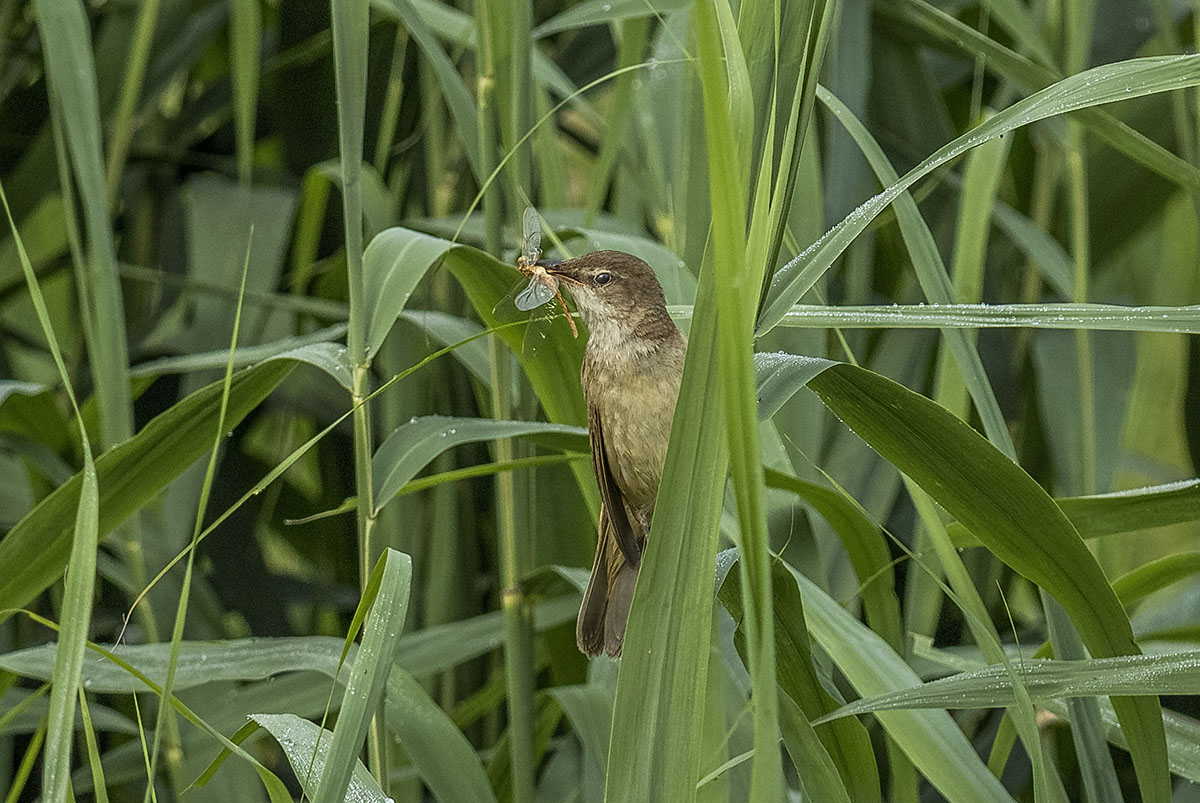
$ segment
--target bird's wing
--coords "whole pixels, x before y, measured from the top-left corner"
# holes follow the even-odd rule
[[[604,441],[603,426],[599,410],[593,406],[588,407],[588,426],[592,460],[594,471],[600,491],[603,507],[607,512],[609,521],[617,542],[627,562],[635,569],[640,565],[641,550],[626,511],[622,492],[610,467]]]

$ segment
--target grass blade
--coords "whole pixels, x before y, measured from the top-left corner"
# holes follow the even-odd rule
[[[87,431],[53,327],[43,294],[13,219],[4,190],[0,185],[0,199],[14,237],[25,279],[39,322],[71,404],[78,425],[84,463],[76,507],[65,591],[62,600],[62,619],[46,724],[42,782],[43,797],[52,801],[65,799],[69,790],[71,747],[74,728],[76,695],[83,692],[80,683],[83,659],[91,623],[96,571],[96,555],[99,537],[99,492],[97,472]]]
[[[969,427],[932,402],[874,373],[841,363],[825,371],[808,384],[836,414],[877,451],[925,489],[938,503],[977,535],[997,557],[1053,595],[1067,610],[1092,654],[1098,657],[1139,654],[1129,621],[1098,564],[1068,520],[1040,486]],[[1160,707],[1155,696],[1114,699],[1146,801],[1169,799],[1169,777]]]
[[[389,670],[396,652],[407,611],[412,573],[412,562],[409,556],[386,548],[376,568],[381,574],[378,591],[373,600],[363,599],[362,604],[370,604],[372,611],[348,679],[338,720],[312,803],[335,803],[344,799],[369,727],[376,711],[383,699]]]
[[[1200,84],[1199,56],[1176,56],[1137,59],[1101,66],[1067,78],[1016,103],[941,148],[882,192],[870,199],[777,272],[757,328],[760,334],[776,326],[791,305],[812,287],[850,243],[885,208],[921,178],[975,146],[1035,121],[1107,103]]]
[[[86,304],[91,305],[93,315],[83,319],[94,320],[96,328],[92,338],[91,368],[101,409],[101,448],[106,449],[130,437],[133,427],[127,375],[128,351],[121,289],[117,273],[114,243],[109,223],[107,197],[103,167],[99,105],[90,33],[83,7],[78,1],[37,0],[34,5],[38,20],[55,113],[60,116],[80,196],[88,241],[85,275],[89,285],[78,289]]]

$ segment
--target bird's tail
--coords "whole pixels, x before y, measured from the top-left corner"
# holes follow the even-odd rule
[[[603,535],[606,519],[602,509],[601,518],[600,537],[589,582],[584,593],[577,619],[577,647],[590,658],[598,657],[604,649],[605,639],[605,614],[607,606],[607,559]]]
[[[628,614],[638,571],[627,563],[618,545],[607,518],[606,512],[602,509],[600,518],[599,539],[591,575],[583,599],[577,620],[577,644],[580,650],[591,659],[603,652],[613,657],[620,657]]]
[[[605,637],[605,652],[612,657],[619,657],[621,653],[629,611],[638,571],[626,562],[623,561],[609,589],[608,602],[604,625]]]

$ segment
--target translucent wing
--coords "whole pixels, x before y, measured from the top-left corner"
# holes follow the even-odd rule
[[[514,304],[518,310],[527,311],[542,306],[554,298],[556,287],[552,278],[535,274],[530,280],[526,287],[514,300]]]
[[[541,231],[537,212],[535,208],[531,206],[526,208],[523,217],[523,227],[522,256],[526,264],[530,265],[538,260],[541,254]]]

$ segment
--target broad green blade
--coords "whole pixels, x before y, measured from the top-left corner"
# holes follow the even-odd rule
[[[219,411],[223,382],[216,382],[188,396],[147,424],[138,434],[96,459],[96,472],[101,492],[98,531],[101,538],[111,532],[120,522],[154,498],[173,479],[211,448],[211,437]],[[83,482],[81,473],[50,493],[0,541],[0,565],[23,567],[21,572],[0,572],[0,612],[0,619],[7,618],[13,609],[24,607],[60,576],[66,567],[71,543],[71,532]],[[277,387],[296,365],[292,360],[268,361],[239,372],[232,379],[226,423],[231,428],[237,425]]]
[[[771,60],[766,54],[774,45],[768,35],[771,18],[766,4],[749,0],[739,6],[736,28],[729,3],[697,0],[695,10],[712,210],[712,269],[718,315],[717,361],[732,482],[737,506],[742,554],[738,567],[742,580],[746,666],[751,676],[754,756],[751,767],[751,800],[776,800],[784,791],[781,757],[777,748],[779,725],[772,587],[760,432],[754,386],[753,321],[766,264],[757,249],[765,247],[767,221],[763,203],[770,184],[773,122],[763,130],[755,131],[756,108],[775,105],[766,91]],[[762,153],[756,193],[748,180],[754,150]],[[766,145],[761,148],[750,147],[757,134]],[[747,196],[755,192],[753,206]]]
[[[1150,693],[1178,695],[1200,694],[1200,652],[1188,651],[1174,654],[1144,655],[1074,661],[1054,660],[1036,660],[1013,663],[1034,702],[1043,704],[1050,700],[1073,697],[1126,696]],[[1002,666],[992,666],[928,682],[913,688],[855,701],[822,718],[822,721],[885,710],[958,709],[1004,707],[1012,705],[1015,699],[1008,671]]]
[[[324,777],[323,772],[328,763],[328,759],[334,734],[302,718],[289,714],[251,714],[250,719],[269,732],[279,743],[306,793],[314,794],[316,790],[316,779]],[[352,757],[352,768],[344,796],[337,799],[366,803],[385,803],[390,800],[356,755]]]
[[[971,428],[934,403],[875,373],[840,363],[808,383],[837,416],[885,458],[919,484],[950,514],[958,517],[997,557],[1053,595],[1064,606],[1092,654],[1097,657],[1139,654],[1129,621],[1098,564],[1068,519],[1036,482]],[[1154,696],[1114,699],[1129,744],[1143,794],[1148,801],[1169,799],[1169,777],[1160,705]]]
[[[1193,334],[1200,333],[1200,306],[1149,306],[1129,307],[1117,305],[1084,303],[1057,303],[1053,304],[935,304],[826,307],[813,305],[794,306],[785,312],[778,326],[809,328],[884,328],[888,329],[965,328],[1015,328],[1166,332]],[[686,307],[671,311],[686,314]]]
[[[344,640],[335,637],[305,636],[284,638],[253,637],[229,641],[181,642],[175,685],[177,692],[210,683],[263,680],[285,672],[313,671],[340,678],[338,664]],[[503,643],[499,612],[492,612],[467,619],[405,634],[398,645],[395,665],[422,679],[490,652]],[[81,676],[92,693],[129,694],[147,689],[137,676],[100,655],[86,655]],[[53,644],[0,654],[0,670],[39,681],[52,680],[56,649]],[[169,653],[169,644],[121,646],[114,653],[144,677],[164,676]],[[536,628],[541,631],[572,621],[580,603],[576,594],[539,602],[535,607]]]
[[[877,718],[891,737],[918,769],[946,799],[955,803],[1011,803],[1012,799],[985,765],[953,719],[943,711],[896,711],[878,713]],[[847,612],[823,590],[792,569],[802,594],[807,623],[813,636],[858,693],[865,696],[919,685],[920,679],[901,657],[876,634]]]
[[[412,575],[412,562],[408,555],[386,548],[378,561],[380,576],[378,590],[370,602],[365,596],[362,603],[372,605],[361,644],[347,678],[342,704],[324,766],[319,775],[314,771],[312,777],[321,779],[312,798],[315,803],[337,803],[344,800],[371,722],[384,696],[389,671],[394,659],[407,613]]]
[[[416,680],[401,668],[392,668],[388,677],[386,702],[389,726],[437,799],[467,803],[495,803],[496,799],[482,766],[471,744]]]
[[[45,727],[45,752],[43,760],[42,785],[44,796],[51,801],[68,796],[71,770],[71,743],[73,738],[77,695],[82,695],[81,679],[83,658],[91,626],[99,535],[99,493],[97,472],[87,431],[38,280],[13,220],[6,195],[0,186],[0,198],[9,224],[13,232],[25,281],[43,334],[50,349],[60,380],[65,386],[78,427],[83,459],[82,479],[74,517],[74,531],[70,549],[69,570],[61,606],[62,616]]]
[[[91,369],[101,407],[102,435],[99,446],[106,450],[132,435],[132,411],[127,377],[128,353],[122,293],[117,273],[115,248],[110,222],[104,174],[101,138],[102,130],[91,34],[83,5],[77,0],[39,0],[34,3],[52,95],[52,106],[60,116],[65,142],[80,198],[88,244],[84,273],[87,286],[78,289],[90,311],[82,317],[84,324],[95,324],[89,339]]]
[[[439,454],[457,445],[501,438],[541,435],[543,439],[552,439],[562,448],[580,452],[587,452],[587,432],[585,428],[540,422],[527,422],[461,417],[429,416],[415,419],[396,430],[379,446],[373,459],[373,476],[376,484],[375,499],[377,510],[392,500],[409,481]]]
[[[812,287],[850,243],[884,209],[921,178],[975,146],[1038,120],[1115,101],[1193,86],[1200,82],[1200,56],[1175,56],[1137,59],[1101,66],[1067,78],[1018,102],[941,148],[886,189],[866,202],[812,245],[777,272],[758,323],[759,334],[778,324],[790,306]]]
[[[866,729],[856,721],[851,728],[814,730],[810,722],[837,708],[837,703],[824,688],[813,662],[800,594],[787,570],[779,560],[773,562],[772,606],[778,659],[777,680],[781,706],[781,726],[785,744],[801,779],[806,794],[817,800],[880,801],[880,784],[874,756]],[[742,620],[741,584],[737,574],[730,574],[718,593],[722,602],[737,622]],[[744,648],[744,639],[740,639],[740,653]]]

